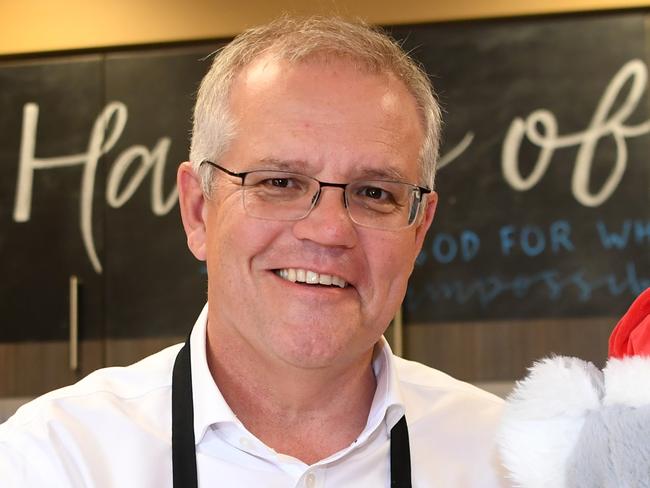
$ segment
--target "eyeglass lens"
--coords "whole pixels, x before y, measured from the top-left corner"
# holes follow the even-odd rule
[[[298,220],[306,217],[317,203],[322,189],[319,181],[307,176],[286,172],[261,170],[248,173],[243,183],[243,193],[244,205],[248,214],[254,217],[271,220]],[[406,227],[414,221],[420,203],[419,190],[415,187],[406,183],[374,180],[352,182],[345,187],[344,199],[350,218],[359,225],[378,228],[392,229]]]

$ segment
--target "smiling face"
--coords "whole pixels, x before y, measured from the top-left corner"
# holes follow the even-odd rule
[[[190,247],[196,256],[208,262],[209,338],[269,365],[279,361],[305,369],[352,363],[368,356],[396,312],[404,296],[408,279],[435,209],[435,194],[430,195],[421,223],[406,229],[389,231],[360,227],[351,221],[344,206],[341,188],[324,187],[318,206],[303,220],[290,222],[255,219],[245,213],[239,179],[215,171],[212,198],[194,207],[202,222],[198,229],[188,230],[187,185],[180,176],[181,204]],[[306,174],[322,181],[343,183],[362,178],[397,179],[419,185],[418,158],[423,136],[415,102],[401,81],[389,74],[370,74],[343,60],[308,61],[295,64],[263,57],[239,72],[231,90],[230,109],[237,133],[218,163],[231,171],[242,172],[258,169],[281,169]],[[320,285],[303,283],[310,280],[324,283]]]

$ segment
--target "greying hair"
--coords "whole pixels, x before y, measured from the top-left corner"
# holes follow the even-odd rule
[[[218,52],[209,71],[203,79],[198,92],[194,113],[190,160],[195,170],[200,176],[204,193],[209,196],[211,192],[212,166],[200,164],[206,159],[216,162],[225,152],[237,129],[229,113],[229,96],[233,80],[241,70],[262,55],[270,55],[278,59],[296,62],[321,56],[346,58],[369,73],[391,73],[401,80],[415,99],[423,127],[424,138],[420,153],[421,177],[425,185],[433,188],[440,141],[441,111],[428,76],[402,49],[396,42],[377,29],[360,22],[351,22],[335,17],[311,17],[302,19],[282,17],[270,23],[245,31]]]

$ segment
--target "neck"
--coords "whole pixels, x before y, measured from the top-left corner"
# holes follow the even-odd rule
[[[254,354],[244,345],[234,343],[215,333],[214,328],[208,327],[207,344],[207,355],[209,368],[214,379],[229,406],[248,430],[267,445],[278,452],[295,457],[308,464],[312,464],[348,446],[355,440],[365,427],[376,387],[376,383],[372,367],[372,349],[355,362],[341,366],[314,368],[302,368],[280,361],[269,360]]]

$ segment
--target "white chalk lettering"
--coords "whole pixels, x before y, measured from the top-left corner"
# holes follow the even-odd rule
[[[165,201],[163,197],[163,180],[168,151],[171,144],[171,138],[164,137],[159,140],[151,151],[146,147],[141,145],[134,145],[120,154],[111,169],[106,190],[106,201],[112,208],[120,208],[131,198],[144,179],[148,171],[153,167],[153,174],[151,182],[151,209],[155,215],[164,215],[168,213],[176,202],[178,194],[175,185]],[[140,165],[122,192],[118,193],[119,187],[124,175],[132,163],[139,158]]]
[[[15,222],[28,222],[31,216],[34,170],[48,170],[69,166],[83,166],[79,207],[80,211],[80,230],[85,249],[94,270],[98,273],[102,273],[102,266],[96,250],[93,234],[92,209],[96,172],[100,157],[106,154],[115,146],[127,123],[128,111],[126,106],[119,102],[112,102],[107,105],[94,122],[86,152],[57,157],[37,158],[35,154],[39,107],[34,103],[27,103],[23,108],[23,119],[16,195],[13,216]],[[171,142],[167,136],[159,139],[152,150],[140,145],[131,146],[119,155],[109,174],[106,191],[106,201],[111,207],[118,208],[125,204],[134,194],[149,170],[153,169],[151,188],[151,208],[154,215],[164,215],[169,212],[176,202],[178,194],[175,185],[167,197],[163,197],[163,178],[167,155]],[[119,193],[119,187],[125,173],[132,163],[139,158],[140,166],[133,175],[123,191]]]
[[[474,132],[468,132],[459,143],[444,155],[439,160],[437,168],[441,169],[449,164],[461,156],[467,149],[471,144],[474,138]]]
[[[558,134],[557,120],[549,110],[540,109],[533,112],[525,119],[515,118],[511,124],[502,147],[502,172],[505,179],[514,190],[521,191],[529,190],[537,184],[546,172],[556,149],[574,146],[579,146],[571,182],[572,193],[577,201],[586,207],[598,207],[607,200],[617,188],[625,171],[627,163],[627,149],[626,138],[637,137],[650,132],[650,121],[635,125],[626,125],[627,120],[637,108],[645,92],[647,81],[647,67],[641,60],[636,59],[628,62],[621,68],[608,85],[586,130],[562,136]],[[616,157],[609,175],[598,191],[590,192],[590,179],[594,158],[599,141],[606,136],[612,136],[616,149]],[[520,171],[519,151],[524,138],[541,149],[533,169],[528,176],[523,176]],[[625,99],[616,112],[610,113],[615,102],[629,79],[632,84]]]

